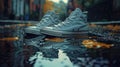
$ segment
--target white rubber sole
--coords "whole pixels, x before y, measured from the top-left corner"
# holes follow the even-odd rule
[[[61,31],[51,30],[41,29],[41,33],[44,34],[53,36],[62,37],[76,37],[87,36],[88,35],[88,31],[86,30],[87,31],[74,32]]]

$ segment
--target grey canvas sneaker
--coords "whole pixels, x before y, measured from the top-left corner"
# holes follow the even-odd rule
[[[36,34],[37,35],[41,35],[40,29],[47,26],[56,24],[60,22],[59,17],[57,14],[56,15],[54,11],[48,11],[43,17],[39,23],[35,24],[35,26],[30,26],[26,28],[25,29],[25,33]]]
[[[80,9],[78,8],[76,8],[70,15],[68,18],[67,17],[65,21],[52,26],[46,27],[41,29],[41,33],[54,36],[67,37],[72,37],[76,36],[83,35],[85,34],[85,36],[87,32],[88,33],[89,26],[88,28],[88,25],[84,22],[86,22],[85,19],[84,15]]]

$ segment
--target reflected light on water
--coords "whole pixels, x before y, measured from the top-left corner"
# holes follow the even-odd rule
[[[59,3],[59,1],[63,1],[65,3],[69,2],[67,1],[69,0],[49,0],[57,3]]]
[[[38,52],[38,55],[39,56],[34,55],[34,56],[29,59],[30,63],[33,59],[34,57],[35,59],[35,56],[36,56],[36,62],[35,60],[34,67],[43,67],[41,66],[46,67],[67,67],[65,66],[70,67],[74,67],[73,64],[70,60],[68,56],[61,50],[59,50],[58,57],[59,58],[47,58],[43,57],[42,53],[40,52]],[[50,59],[53,61],[48,60]],[[32,59],[32,60],[31,61],[31,59]]]

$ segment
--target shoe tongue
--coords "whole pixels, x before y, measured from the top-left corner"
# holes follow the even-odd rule
[[[45,23],[47,25],[54,23],[56,23],[61,22],[59,20],[59,16],[53,11],[48,11],[43,17],[38,25],[37,23],[37,26],[40,26],[42,23],[44,27]]]
[[[71,19],[75,19],[73,20],[78,19],[82,19],[80,18],[84,16],[83,15],[82,11],[78,8],[76,8],[70,15],[68,18]]]
[[[55,15],[55,12],[53,11],[49,11],[42,17],[53,16]]]
[[[50,18],[50,17],[54,19],[54,20],[58,20],[59,18],[59,16],[53,11],[49,11],[42,17],[45,18]]]

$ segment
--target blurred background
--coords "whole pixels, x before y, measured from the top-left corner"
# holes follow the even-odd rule
[[[64,20],[70,13],[72,11],[76,8],[80,8],[84,11],[88,11],[88,21],[103,21],[116,20],[120,20],[119,15],[120,17],[120,0],[0,0],[0,20],[31,20],[40,21],[40,20],[45,13],[49,10],[55,10],[56,12],[56,13],[60,14],[61,19]]]

